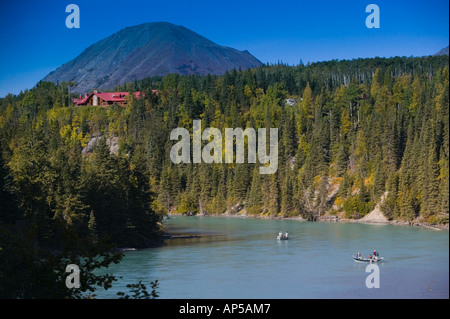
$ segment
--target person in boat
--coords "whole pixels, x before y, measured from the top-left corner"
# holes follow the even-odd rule
[[[281,238],[283,237],[282,231],[280,231],[278,237]]]
[[[284,236],[285,239],[288,239],[288,232],[286,232]]]
[[[375,261],[378,257],[376,250],[374,250],[373,253],[373,254]]]
[[[356,256],[357,258],[361,258],[361,254],[359,251]]]

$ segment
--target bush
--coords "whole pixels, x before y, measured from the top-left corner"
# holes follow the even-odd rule
[[[262,213],[264,209],[263,208],[261,205],[256,205],[246,208],[246,211],[248,215],[258,215]]]
[[[199,207],[197,198],[191,194],[187,193],[184,193],[181,197],[180,205],[177,209],[177,213],[189,215],[195,215],[199,213]]]
[[[343,207],[345,212],[345,216],[348,218],[355,218],[362,217],[368,213],[372,210],[374,205],[372,201],[366,202],[362,201],[358,196],[354,196],[345,200]]]

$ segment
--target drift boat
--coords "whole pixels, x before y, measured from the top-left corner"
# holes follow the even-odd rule
[[[353,259],[357,262],[375,263],[378,262],[383,261],[384,258],[383,257],[369,258],[361,258],[353,256]]]

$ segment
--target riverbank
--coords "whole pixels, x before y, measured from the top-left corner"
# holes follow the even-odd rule
[[[449,231],[449,224],[431,224],[418,220],[407,221],[397,220],[389,220],[379,211],[375,210],[360,219],[353,219],[343,218],[342,215],[324,215],[317,218],[316,222],[324,222],[331,223],[329,222],[348,223],[371,224],[386,224],[402,226],[422,227],[435,230],[444,230]],[[284,216],[270,216],[262,214],[258,215],[251,215],[244,212],[240,212],[235,214],[226,213],[224,214],[202,214],[196,216],[213,217],[244,218],[248,218],[272,220],[277,219],[304,221],[309,221],[300,216],[282,217]],[[170,216],[183,216],[178,214],[167,214]]]

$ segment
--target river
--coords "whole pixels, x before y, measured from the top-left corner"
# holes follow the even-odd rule
[[[293,220],[270,220],[224,217],[196,217],[174,216],[165,221],[165,227],[169,232],[181,234],[193,234],[199,237],[184,239],[168,239],[163,247],[126,252],[121,263],[108,268],[108,272],[121,278],[110,290],[96,292],[97,298],[115,298],[118,291],[129,291],[126,285],[141,280],[150,288],[149,282],[159,280],[158,294],[160,299],[261,299],[390,298],[449,298],[449,232],[409,226],[342,223],[309,222]],[[355,262],[351,257],[358,252],[367,257],[375,248],[385,260],[378,264],[379,288],[367,288],[366,277],[375,275],[374,271],[366,272],[367,264]],[[289,241],[280,241],[275,238],[280,231],[289,232]],[[369,279],[373,284],[376,279]]]

